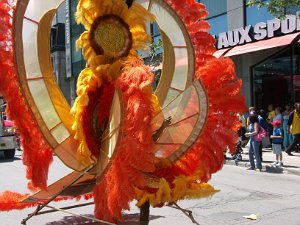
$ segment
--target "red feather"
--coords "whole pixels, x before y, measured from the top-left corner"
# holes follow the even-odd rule
[[[13,28],[11,22],[12,21],[11,16],[14,10],[15,2],[6,0],[2,0],[0,7],[0,68],[1,66],[0,75],[0,91],[7,102],[8,107],[7,111],[9,118],[13,120],[16,127],[21,137],[21,141],[23,148],[23,162],[27,167],[27,177],[30,181],[28,186],[31,186],[31,181],[33,186],[41,188],[46,188],[47,184],[48,172],[50,164],[53,160],[52,156],[52,152],[49,146],[43,139],[38,128],[27,102],[21,92],[17,71],[14,65],[14,54],[13,50],[14,44]]]

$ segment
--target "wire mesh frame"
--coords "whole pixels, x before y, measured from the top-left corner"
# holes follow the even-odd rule
[[[208,114],[208,98],[207,96],[204,88],[200,81],[201,80],[197,80],[192,84],[195,90],[196,90],[199,106],[199,111],[197,117],[196,125],[186,140],[174,153],[167,157],[171,162],[173,162],[180,158],[192,145],[196,140],[202,133],[202,131],[206,123]],[[169,105],[176,100],[175,98],[173,101],[169,103]]]
[[[171,15],[173,20],[175,21],[183,35],[186,46],[173,46],[172,41],[168,36],[161,27],[159,23],[157,23],[160,30],[162,36],[163,46],[163,59],[167,58],[167,59],[172,61],[175,64],[176,62],[174,50],[174,47],[179,48],[181,47],[186,48],[187,52],[188,60],[188,68],[187,77],[186,81],[185,88],[188,88],[192,83],[194,78],[195,70],[195,57],[194,48],[188,32],[183,22],[179,16],[165,1],[161,0],[149,0],[148,9],[151,13],[152,5],[157,4],[164,10]],[[164,105],[168,104],[168,102],[165,102],[168,92],[173,87],[171,86],[173,79],[174,75],[175,65],[170,65],[163,64],[162,72],[161,77],[159,82],[155,93],[158,97],[159,101]],[[165,91],[166,87],[168,91]],[[178,96],[180,93],[178,91]]]

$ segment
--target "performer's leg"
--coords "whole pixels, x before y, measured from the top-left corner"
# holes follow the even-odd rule
[[[146,202],[141,206],[140,213],[140,225],[148,225],[149,223],[149,217],[150,205],[148,201]]]

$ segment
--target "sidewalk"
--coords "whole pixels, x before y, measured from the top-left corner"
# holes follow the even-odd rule
[[[270,165],[275,161],[276,161],[275,154],[273,154],[271,149],[269,148],[263,148],[263,163],[262,161],[263,172],[278,173],[284,173],[298,175],[300,176],[300,153],[294,152],[293,153],[294,156],[290,156],[286,154],[288,153],[283,152],[283,167],[277,167],[279,166]],[[236,161],[232,159],[232,157],[230,153],[226,153],[226,160],[225,164],[230,165],[234,165],[243,167],[247,168],[250,167],[249,157],[247,148],[243,148],[242,159],[241,161],[236,162]]]

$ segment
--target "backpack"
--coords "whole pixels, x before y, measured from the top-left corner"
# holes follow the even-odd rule
[[[258,116],[259,125],[263,128],[264,128],[265,131],[269,130],[268,129],[268,125],[262,116]]]

